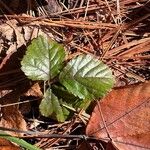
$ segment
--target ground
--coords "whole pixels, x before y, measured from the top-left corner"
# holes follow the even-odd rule
[[[13,136],[23,137],[24,133],[18,133],[18,130],[24,131],[29,137],[24,139],[30,143],[34,144],[40,148],[45,149],[51,148],[56,149],[90,149],[111,149],[117,149],[102,139],[91,138],[82,136],[80,135],[86,135],[86,128],[93,109],[96,104],[91,104],[90,109],[82,114],[81,111],[73,110],[74,114],[66,121],[62,123],[58,123],[55,119],[44,117],[39,113],[39,105],[44,93],[43,83],[39,82],[34,82],[28,79],[22,71],[20,62],[25,54],[27,48],[31,43],[31,41],[39,35],[53,39],[64,46],[65,50],[68,54],[66,60],[66,62],[80,54],[88,54],[92,55],[97,59],[102,61],[110,67],[115,77],[116,81],[114,88],[120,88],[135,84],[144,83],[142,87],[144,87],[150,78],[150,33],[150,2],[146,0],[118,0],[114,1],[108,0],[63,0],[65,1],[49,0],[18,0],[10,1],[0,0],[0,37],[0,71],[1,109],[1,118],[0,127],[4,127],[1,129],[8,132]],[[44,137],[34,137],[33,133],[29,136],[30,131],[44,133]],[[8,128],[13,129],[15,128],[15,132],[7,131]],[[1,147],[6,149],[2,143],[1,141]],[[9,142],[8,147],[13,147]],[[14,149],[21,149],[15,146],[14,145]],[[149,92],[146,97],[149,98]]]

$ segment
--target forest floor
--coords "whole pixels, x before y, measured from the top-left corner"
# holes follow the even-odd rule
[[[1,0],[0,3],[0,91],[0,130],[4,131],[14,137],[18,137],[39,148],[49,150],[56,149],[97,150],[112,150],[123,149],[127,150],[142,149],[150,149],[149,139],[150,135],[149,120],[150,122],[150,109],[149,105],[150,95],[150,32],[150,0],[118,0],[114,1],[110,0],[60,0],[59,2],[56,0],[17,0],[9,1]],[[113,92],[104,99],[101,105],[102,109],[98,111],[99,103],[91,103],[89,111],[83,112],[76,110],[72,110],[74,114],[69,119],[62,123],[58,122],[54,119],[42,116],[39,112],[39,105],[43,95],[43,84],[29,81],[21,69],[21,61],[28,46],[34,38],[39,35],[47,36],[52,39],[63,45],[68,54],[66,59],[70,60],[76,56],[82,54],[89,54],[102,61],[110,67],[116,80]],[[21,149],[20,145],[12,143],[0,133],[0,149],[5,150],[14,150]],[[109,123],[120,113],[125,113],[130,115],[125,119],[118,119],[121,123],[113,124],[113,127],[109,127]],[[97,118],[102,116],[104,127],[107,131],[96,131],[101,121]],[[133,104],[124,103],[128,96],[132,99]],[[112,107],[108,108],[104,106],[112,103]],[[136,116],[136,112],[132,113],[136,108],[139,113]],[[121,140],[123,144],[118,144],[116,140]],[[103,114],[95,117],[96,113]],[[91,133],[92,130],[99,133]],[[119,102],[114,102],[117,98]],[[109,98],[114,101],[108,101]],[[145,120],[141,119],[145,116]]]

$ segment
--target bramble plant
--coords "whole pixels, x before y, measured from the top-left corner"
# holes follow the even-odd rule
[[[44,98],[43,98],[39,107],[40,111],[43,116],[50,117],[50,116],[55,117],[58,121],[62,122],[66,120],[70,112],[64,105],[67,105],[76,109],[80,108],[85,110],[92,100],[100,98],[106,95],[108,91],[110,91],[114,84],[115,80],[111,70],[108,66],[99,60],[88,54],[82,54],[77,56],[66,63],[65,62],[66,53],[63,46],[55,41],[40,36],[35,39],[32,42],[28,47],[25,55],[21,63],[22,67],[21,68],[22,70],[28,78],[33,80],[48,81],[49,86],[44,93]],[[53,78],[58,79],[57,82],[50,82],[55,79]]]

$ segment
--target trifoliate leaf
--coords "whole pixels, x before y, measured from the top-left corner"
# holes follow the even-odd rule
[[[53,94],[50,88],[45,92],[45,94],[43,100],[42,99],[41,103],[39,107],[41,114],[46,117],[51,117],[49,116],[54,115],[54,118],[55,116],[57,120],[61,122],[65,121],[65,118],[62,106],[61,106],[60,102],[57,97]]]
[[[21,68],[25,74],[29,79],[36,80],[49,80],[53,78],[59,73],[60,69],[62,69],[63,65],[63,63],[65,56],[65,52],[63,46],[52,40],[44,38],[45,37],[39,36],[38,38],[34,39],[27,49],[26,54],[21,62],[22,68]]]
[[[80,55],[70,61],[60,74],[60,76],[59,76],[61,84],[65,86],[68,91],[81,99],[93,99],[102,97],[113,87],[114,81],[114,77],[109,67],[99,60],[90,55],[86,55],[82,54],[83,55]]]

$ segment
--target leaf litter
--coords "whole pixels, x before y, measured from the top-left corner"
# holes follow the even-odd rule
[[[122,120],[128,125],[131,121],[132,125],[127,126],[131,137],[127,136],[126,143],[141,143],[141,146],[148,147],[147,142],[148,137],[144,133],[149,131],[149,127],[147,125],[143,126],[143,119],[137,119],[137,115],[142,116],[143,114],[147,121],[149,117],[144,115],[150,111],[146,102],[144,104],[144,97],[148,97],[145,92],[140,93],[140,88],[148,83],[133,85],[132,84],[139,82],[145,82],[150,79],[149,62],[149,53],[150,49],[149,44],[149,1],[145,0],[130,0],[126,1],[122,0],[116,2],[107,0],[103,1],[95,1],[91,0],[86,3],[86,1],[78,1],[76,2],[72,0],[68,3],[63,1],[53,1],[54,6],[51,5],[48,0],[42,0],[42,3],[33,2],[27,3],[22,0],[18,0],[14,2],[6,2],[2,0],[0,6],[5,16],[1,15],[0,28],[1,37],[0,44],[0,63],[1,61],[0,68],[0,88],[2,93],[8,90],[15,91],[16,87],[18,87],[16,91],[19,89],[18,85],[28,82],[20,70],[20,62],[15,62],[10,59],[12,54],[15,54],[19,49],[24,51],[25,50],[24,46],[29,44],[31,40],[39,34],[44,34],[59,42],[64,44],[69,53],[68,60],[74,55],[82,53],[91,54],[102,60],[111,67],[116,78],[118,89],[125,84],[127,86],[131,84],[131,87],[125,87],[127,96],[133,100],[131,104],[126,103],[126,107],[118,102],[118,105],[127,108],[127,106],[132,107],[125,110],[123,109],[121,115],[126,112],[127,114],[122,118],[129,118],[129,120]],[[58,133],[63,134],[71,134],[72,132],[76,134],[85,134],[83,131],[86,125],[83,125],[81,119],[78,115],[76,121],[67,122],[63,124],[58,124],[48,119],[42,119],[42,123],[36,115],[37,114],[33,114],[32,121],[27,121],[32,127],[33,123],[35,129],[40,131],[37,125],[36,127],[34,117],[36,117],[38,123],[43,130],[48,134]],[[83,147],[81,140],[68,140],[64,140],[63,138],[53,139],[42,138],[36,143],[39,147],[46,148],[50,147],[59,148],[68,148],[73,149],[78,146],[87,149],[83,141]],[[88,140],[89,143],[93,148],[104,149],[112,148],[111,144],[108,146],[101,141],[94,141]],[[13,103],[9,98],[6,104],[11,104],[16,103],[24,92],[19,92],[13,96],[14,100]],[[123,149],[135,149],[136,146],[130,146],[127,144],[120,144],[114,141],[115,148],[123,145]],[[113,134],[117,134],[116,138],[119,138],[120,130],[127,133],[127,130],[123,131],[119,124],[116,130],[114,130]],[[32,96],[25,95],[24,101],[29,100]],[[21,54],[14,56],[17,60],[21,60]],[[3,69],[6,63],[10,63],[10,67]],[[100,104],[104,116],[107,113]],[[117,107],[117,103],[115,99],[112,106]],[[10,126],[14,126],[18,125],[13,121]],[[137,130],[135,135],[135,131],[130,131],[132,127]],[[119,94],[117,94],[111,99],[118,98]],[[35,104],[29,107],[29,109],[35,108]],[[48,126],[46,128],[42,128],[42,125]],[[28,130],[33,130],[29,125]],[[134,94],[134,90],[139,88],[138,90]],[[39,89],[39,95],[35,95],[41,98]],[[116,113],[117,109],[110,113]],[[103,128],[102,133],[106,136]],[[14,114],[15,118],[17,118],[17,114]],[[8,118],[7,123],[11,119],[7,117]],[[108,119],[105,122],[112,121]],[[22,125],[20,129],[24,129]],[[110,138],[112,133],[108,130],[110,133]],[[132,92],[128,89],[133,89]],[[134,121],[138,120],[136,124]],[[23,5],[18,5],[19,3]],[[143,102],[143,104],[138,102]],[[2,115],[2,120],[4,119]]]
[[[98,138],[102,138],[112,140],[118,149],[132,150],[137,149],[149,149],[150,147],[149,139],[150,133],[150,128],[149,124],[150,120],[150,86],[150,82],[139,84],[135,85],[131,85],[126,87],[120,87],[111,91],[106,97],[99,101],[94,110],[92,113],[91,118],[86,129],[86,131],[87,135],[94,136]]]

